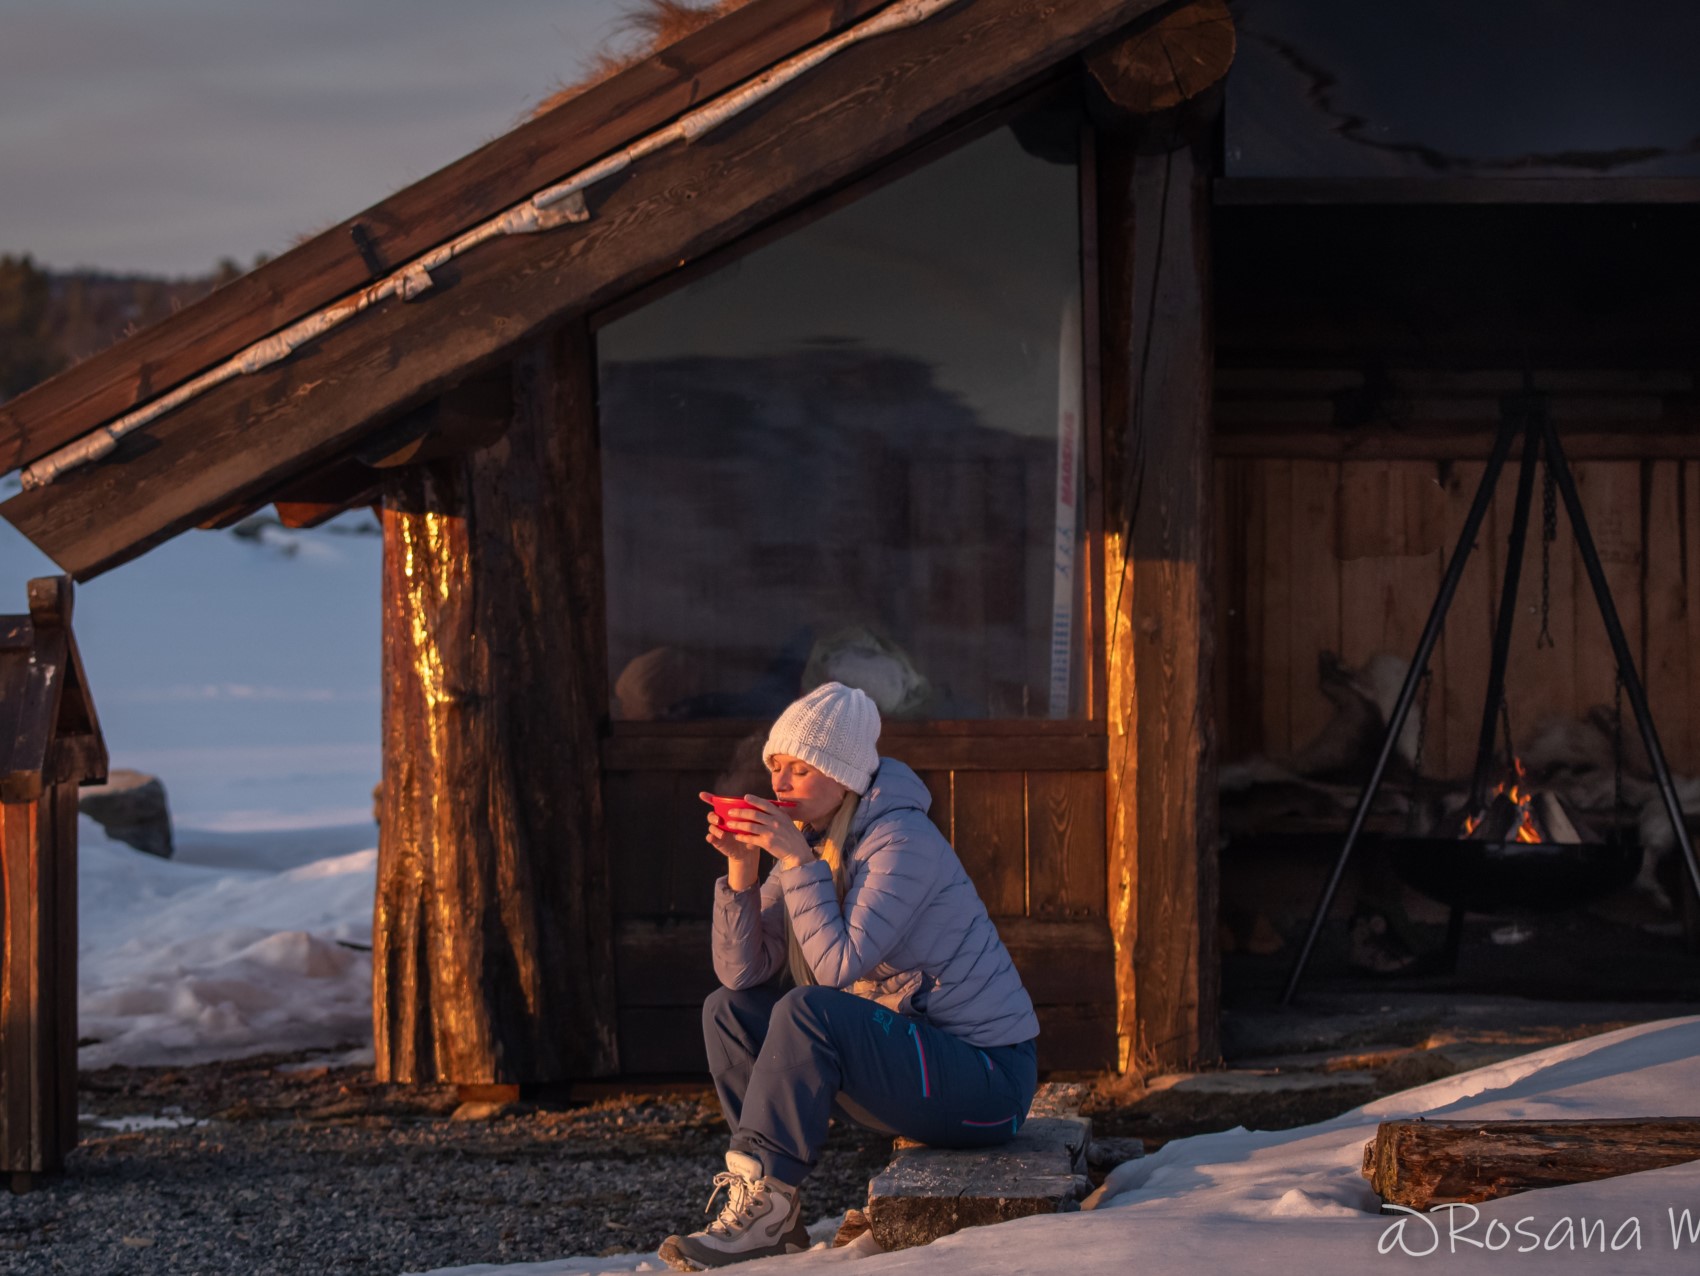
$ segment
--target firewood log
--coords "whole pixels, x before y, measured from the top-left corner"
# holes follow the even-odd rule
[[[1423,1211],[1444,1203],[1478,1203],[1533,1189],[1590,1181],[1700,1160],[1700,1118],[1660,1118],[1650,1119],[1480,1122],[1407,1120],[1383,1122],[1364,1152],[1363,1173],[1385,1203]]]

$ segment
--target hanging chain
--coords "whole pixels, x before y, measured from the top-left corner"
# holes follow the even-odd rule
[[[1551,592],[1551,549],[1557,535],[1556,483],[1550,460],[1544,463],[1543,506],[1543,517],[1541,543],[1541,625],[1536,644],[1537,649],[1555,647],[1555,642],[1549,629]]]

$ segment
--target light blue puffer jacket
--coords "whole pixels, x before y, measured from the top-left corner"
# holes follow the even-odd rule
[[[740,989],[763,984],[786,965],[783,914],[788,910],[801,948],[820,984],[852,991],[925,1018],[935,1026],[978,1046],[1014,1045],[1036,1037],[1040,1029],[1030,999],[995,928],[953,848],[926,815],[932,795],[907,764],[883,758],[851,824],[850,883],[841,907],[828,866],[818,859],[769,876],[759,889],[732,893],[724,876],[717,882],[713,927],[713,957],[716,975],[727,988]]]

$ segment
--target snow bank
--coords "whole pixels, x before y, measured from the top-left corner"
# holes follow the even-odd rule
[[[229,838],[219,843],[218,867],[159,859],[106,839],[100,827],[84,817],[79,832],[79,1035],[94,1042],[78,1052],[82,1068],[119,1064],[185,1064],[370,1041],[371,935],[376,853],[370,849],[299,862],[304,854],[263,843],[245,865]]]
[[[1326,1122],[1283,1132],[1232,1131],[1177,1141],[1112,1173],[1104,1205],[1093,1212],[1036,1218],[958,1233],[926,1247],[887,1255],[866,1255],[860,1245],[750,1264],[739,1271],[803,1273],[827,1263],[856,1262],[859,1276],[927,1272],[929,1276],[1064,1273],[1074,1276],[1123,1276],[1137,1272],[1363,1276],[1366,1272],[1420,1269],[1464,1273],[1692,1273],[1700,1268],[1700,1163],[1536,1192],[1429,1216],[1383,1216],[1360,1170],[1363,1148],[1379,1121],[1418,1114],[1451,1120],[1682,1116],[1700,1113],[1700,1016],[1639,1026],[1544,1050],[1390,1096]],[[578,1257],[519,1266],[442,1269],[431,1276],[581,1276],[661,1267],[655,1254],[606,1259]]]

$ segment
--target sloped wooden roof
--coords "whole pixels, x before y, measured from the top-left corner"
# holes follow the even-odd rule
[[[1152,10],[1159,0],[957,0],[924,22],[854,46],[808,73],[747,114],[687,144],[673,144],[587,192],[591,218],[583,224],[492,241],[455,261],[420,301],[387,300],[271,367],[220,385],[135,432],[113,454],[0,504],[0,512],[72,576],[86,580],[233,506],[267,499],[308,474],[341,463],[366,434],[508,354],[518,343],[553,322],[605,305],[908,149]],[[395,271],[410,260],[789,57],[886,9],[885,0],[755,0],[155,325],[0,407],[0,472],[28,465],[227,359],[268,334]]]

